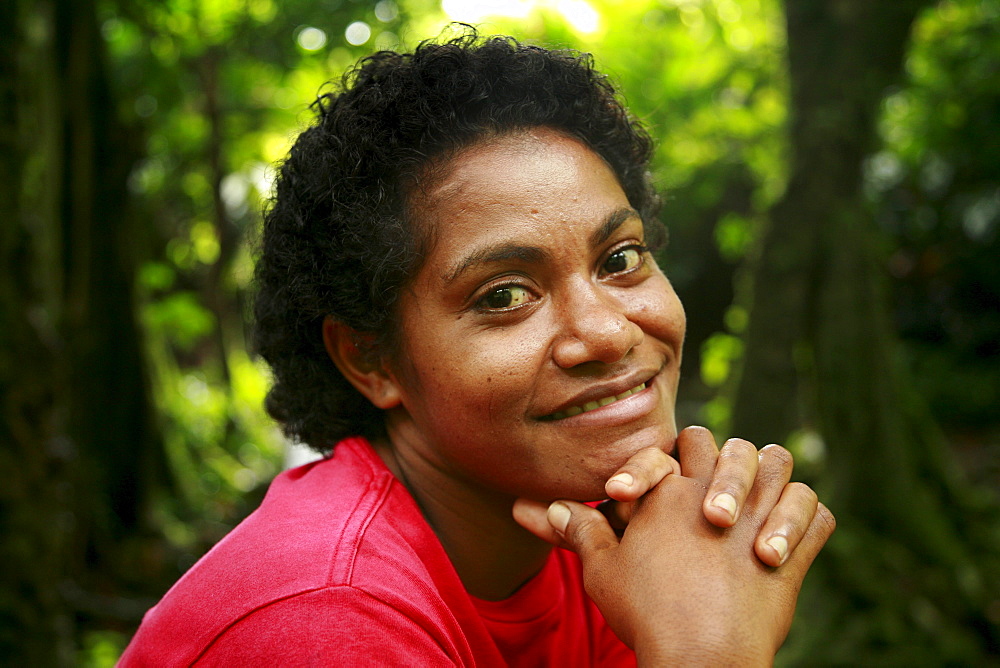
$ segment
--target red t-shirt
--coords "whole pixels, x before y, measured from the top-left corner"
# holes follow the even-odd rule
[[[120,666],[236,665],[579,666],[635,666],[634,654],[617,639],[583,589],[580,564],[574,553],[556,549],[541,572],[510,598],[492,603],[468,595],[438,540],[405,487],[390,473],[365,439],[353,438],[340,442],[330,458],[288,471],[276,477],[260,507],[210,551],[149,611],[122,658]]]

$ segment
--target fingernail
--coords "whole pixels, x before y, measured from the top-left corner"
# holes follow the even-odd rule
[[[725,511],[734,522],[736,518],[737,504],[736,499],[730,493],[718,493],[710,504]]]
[[[631,474],[627,473],[620,473],[610,478],[607,484],[617,483],[626,487],[631,487],[635,482],[634,478]]]
[[[779,565],[784,563],[787,556],[788,548],[788,540],[783,536],[777,535],[770,538],[766,541],[766,544],[776,551],[779,557]]]
[[[547,513],[547,518],[549,522],[560,534],[564,533],[571,518],[571,510],[565,505],[558,502],[554,502],[549,507]]]

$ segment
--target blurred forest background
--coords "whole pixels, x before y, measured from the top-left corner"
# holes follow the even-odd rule
[[[286,464],[288,448],[261,409],[268,374],[248,349],[244,316],[251,289],[253,242],[275,170],[323,84],[372,50],[411,46],[459,19],[536,43],[592,51],[658,141],[654,175],[668,200],[663,214],[672,236],[661,262],[686,304],[689,320],[679,422],[708,424],[719,435],[787,443],[797,457],[797,477],[812,484],[838,515],[839,529],[807,580],[794,629],[778,659],[781,665],[1000,665],[1000,122],[1000,0],[433,0],[7,0],[0,8],[0,466],[0,662],[11,665],[111,665],[148,608],[186,568],[257,504],[271,478]]]

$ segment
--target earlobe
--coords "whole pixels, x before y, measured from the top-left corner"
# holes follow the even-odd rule
[[[384,410],[396,407],[401,403],[401,394],[399,385],[394,376],[386,371],[378,361],[373,362],[357,345],[359,335],[351,328],[328,315],[323,321],[322,328],[324,344],[330,358],[348,381],[377,407]]]

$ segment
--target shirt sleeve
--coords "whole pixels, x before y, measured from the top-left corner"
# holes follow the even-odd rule
[[[237,621],[220,634],[194,664],[198,666],[279,665],[286,666],[337,665],[393,665],[456,666],[460,662],[447,654],[432,625],[415,620],[388,604],[358,589],[346,586],[311,591],[277,601],[255,611]]]

